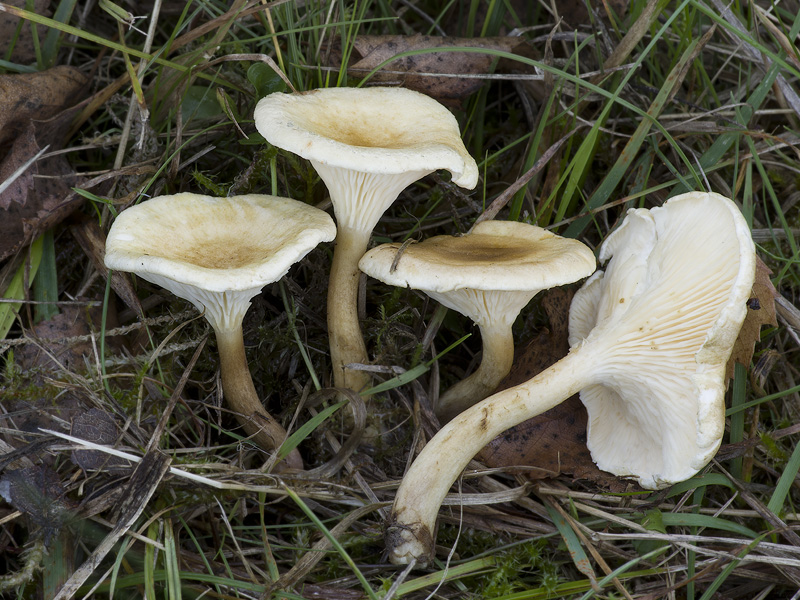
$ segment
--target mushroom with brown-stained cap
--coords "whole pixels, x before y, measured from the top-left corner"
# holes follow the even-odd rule
[[[328,292],[328,329],[334,385],[360,391],[369,386],[370,378],[365,372],[346,368],[350,364],[367,362],[367,354],[358,319],[357,300],[360,273],[357,262],[365,252],[373,229],[382,215],[408,185],[439,169],[450,170],[453,182],[462,187],[474,189],[478,176],[477,165],[464,147],[456,120],[446,108],[428,96],[403,88],[374,87],[370,88],[332,88],[292,94],[274,93],[260,100],[255,109],[255,126],[268,142],[309,160],[327,187],[332,201],[338,229]]]
[[[438,236],[401,248],[401,244],[385,244],[369,250],[358,263],[362,271],[387,284],[421,290],[445,306],[467,316],[479,326],[483,345],[482,360],[477,370],[451,387],[440,397],[436,407],[437,416],[446,421],[491,394],[511,368],[514,352],[512,326],[519,313],[539,291],[570,283],[591,275],[597,264],[591,250],[579,241],[560,237],[534,225],[509,221],[485,221],[476,225],[470,233],[462,236]]]
[[[323,241],[331,241],[335,236],[335,226],[328,213],[294,200],[266,195],[250,195],[219,198],[187,193],[154,198],[123,211],[113,222],[106,241],[105,264],[109,269],[127,271],[164,288],[195,305],[205,315],[215,332],[219,354],[223,394],[245,431],[264,449],[275,450],[285,441],[286,431],[264,408],[256,392],[247,363],[241,323],[252,299],[264,286],[281,278],[291,266]],[[286,467],[302,469],[302,461],[296,448],[283,460]]]
[[[428,442],[405,476],[396,496],[386,536],[390,559],[396,563],[428,563],[433,557],[433,532],[436,514],[448,490],[472,457],[502,431],[557,404],[579,391],[589,413],[588,446],[598,466],[617,475],[636,479],[645,488],[659,489],[692,476],[707,464],[719,446],[724,429],[725,366],[746,314],[746,307],[755,275],[755,252],[748,226],[734,202],[718,194],[693,192],[674,197],[658,209],[631,209],[621,226],[607,237],[600,251],[600,261],[608,261],[605,270],[593,274],[574,298],[570,313],[570,354],[525,383],[493,395],[455,417]]]

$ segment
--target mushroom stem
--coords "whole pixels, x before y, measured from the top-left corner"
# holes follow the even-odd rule
[[[368,387],[372,381],[366,372],[348,369],[344,366],[351,363],[367,363],[368,357],[359,322],[357,303],[360,273],[357,263],[366,251],[371,233],[340,226],[337,233],[328,289],[328,327],[334,383],[336,387],[348,388],[358,392]]]
[[[267,449],[278,449],[287,437],[287,432],[264,408],[255,389],[247,363],[241,324],[231,329],[220,328],[215,330],[220,360],[221,376],[224,396],[246,433],[261,447]],[[304,467],[299,452],[295,447],[281,463],[286,467],[299,470]]]
[[[406,564],[415,558],[421,566],[430,563],[434,554],[434,526],[438,511],[449,489],[473,457],[487,444],[502,432],[557,405],[586,386],[593,370],[590,363],[597,354],[576,349],[561,360],[525,383],[495,394],[457,415],[428,442],[405,475],[396,495],[385,537],[390,560],[396,564]]]
[[[483,347],[481,364],[471,375],[452,386],[440,396],[436,409],[437,416],[445,423],[479,401],[491,395],[512,367],[514,352],[514,341],[511,327],[508,323],[495,320],[480,324],[480,330]]]

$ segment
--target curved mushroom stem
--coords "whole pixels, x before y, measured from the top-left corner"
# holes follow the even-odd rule
[[[478,368],[471,375],[452,386],[440,396],[435,412],[442,422],[446,422],[476,403],[491,395],[510,370],[513,362],[514,344],[511,326],[506,323],[496,322],[484,322],[480,327],[483,348],[481,362]]]
[[[344,387],[360,392],[371,384],[371,377],[365,372],[345,369],[345,365],[352,363],[366,363],[368,358],[359,323],[357,302],[360,273],[358,262],[366,251],[372,231],[385,211],[408,185],[428,174],[431,170],[409,171],[392,174],[360,171],[352,169],[333,167],[318,160],[310,159],[312,165],[326,185],[332,201],[337,222],[337,233],[328,291],[328,327],[334,383],[336,387]]]
[[[219,353],[222,384],[225,399],[245,431],[262,448],[272,451],[280,447],[287,437],[287,432],[264,408],[255,389],[247,363],[241,325],[233,329],[219,329],[215,331]],[[281,463],[286,467],[299,470],[304,467],[299,452],[295,447]]]
[[[328,327],[334,383],[335,387],[343,387],[359,392],[368,387],[372,381],[366,372],[347,369],[345,365],[352,363],[366,363],[368,359],[366,348],[359,323],[357,303],[360,273],[358,262],[366,251],[371,232],[364,232],[340,226],[337,233],[328,289]]]
[[[396,564],[407,564],[415,558],[422,567],[434,559],[434,527],[437,514],[447,492],[469,462],[483,447],[502,432],[557,405],[589,384],[592,370],[592,352],[582,352],[577,349],[527,382],[495,394],[456,416],[429,441],[404,477],[396,495],[385,536],[389,559]]]

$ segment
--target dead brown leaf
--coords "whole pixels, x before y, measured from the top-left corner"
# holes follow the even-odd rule
[[[524,470],[525,475],[533,479],[552,477],[562,473],[570,474],[577,479],[587,479],[614,490],[622,484],[615,476],[597,469],[586,446],[587,412],[576,394],[554,408],[512,428],[491,442],[479,455],[479,460],[491,467],[504,467],[522,465],[535,468]],[[508,388],[528,380],[566,355],[569,349],[568,338],[568,319],[572,292],[559,288],[548,292],[542,302],[549,318],[552,331],[542,331],[525,349],[515,361],[513,369],[500,385],[499,390]]]
[[[74,505],[69,499],[57,473],[47,466],[35,465],[21,469],[6,472],[0,479],[0,494],[13,507],[28,516],[32,522],[42,527],[50,534],[54,532],[69,519]]]
[[[75,99],[87,85],[87,79],[79,70],[69,66],[60,66],[44,71],[28,74],[20,74],[0,75],[0,144],[12,139],[21,133],[29,122],[34,119],[42,120],[54,117],[66,107],[75,104]],[[0,40],[3,33],[0,28]]]
[[[94,363],[95,350],[90,339],[73,339],[85,338],[93,331],[99,331],[101,320],[102,308],[98,306],[66,305],[60,307],[60,312],[53,317],[36,325],[28,332],[28,336],[37,342],[21,346],[15,353],[15,358],[19,367],[26,371],[31,369],[56,370],[63,368],[72,372],[85,372],[87,362]],[[117,321],[113,310],[108,312],[111,317],[110,326],[114,326]],[[107,342],[118,348],[117,340],[109,338]]]
[[[107,277],[108,271],[104,264],[105,246],[105,234],[101,229],[96,220],[87,216],[79,216],[70,227],[70,231],[75,239],[100,273]],[[112,288],[128,307],[136,313],[138,317],[144,318],[144,311],[129,276],[122,271],[111,271],[111,284]]]
[[[587,10],[587,3],[583,0],[554,0],[551,6],[555,9],[557,16],[563,19],[564,23],[570,27],[575,28],[582,25],[591,25],[592,23]],[[622,17],[627,13],[628,7],[628,0],[604,0],[601,2],[591,2],[590,4],[595,12],[602,18],[608,17],[608,10],[612,10],[616,18]]]
[[[749,368],[756,344],[760,339],[760,333],[762,325],[768,325],[777,326],[775,302],[777,291],[770,280],[771,270],[761,259],[757,257],[756,264],[756,274],[750,298],[746,317],[727,364],[726,373],[728,378],[733,378],[735,362],[737,362]]]
[[[71,187],[79,185],[80,181],[63,155],[57,155],[40,159],[31,165],[0,194],[0,260],[14,254],[40,233],[60,222],[81,204],[83,199],[72,192]],[[0,164],[0,182],[5,181],[47,145],[50,151],[60,148],[74,116],[79,112],[79,107],[73,107],[50,119],[29,121],[23,131],[14,141],[9,152]]]
[[[33,32],[33,24],[25,21],[19,29],[19,35],[14,45],[10,60],[12,62],[26,65],[36,60]],[[6,12],[0,12],[0,54],[4,59],[13,40],[21,19]],[[30,10],[36,14],[49,17],[52,13],[49,9],[50,4],[49,0],[33,0],[33,7],[29,6],[27,0],[5,0],[5,3],[18,8]],[[43,40],[46,30],[45,26],[35,26],[39,40]]]
[[[108,413],[98,408],[93,408],[78,415],[72,420],[71,435],[94,443],[112,446],[117,442],[120,431],[118,425]],[[102,469],[114,472],[128,472],[133,466],[131,462],[98,450],[77,449],[72,451],[72,461],[86,471],[93,471]]]
[[[527,43],[518,37],[471,38],[417,35],[409,36],[358,36],[354,42],[354,48],[362,58],[347,68],[353,75],[364,77],[379,65],[400,54],[411,51],[431,51],[396,59],[383,66],[369,81],[373,83],[397,84],[426,94],[445,104],[458,104],[462,99],[478,90],[485,81],[479,78],[458,77],[458,75],[476,75],[489,73],[497,57],[481,52],[434,51],[440,49],[463,47],[511,52]]]

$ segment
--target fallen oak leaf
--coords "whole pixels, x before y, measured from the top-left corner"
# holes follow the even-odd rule
[[[57,371],[64,369],[69,372],[85,372],[87,362],[94,363],[95,347],[91,340],[84,339],[94,332],[99,332],[102,320],[103,310],[98,301],[93,305],[87,301],[87,305],[77,304],[62,305],[59,312],[51,318],[38,323],[25,333],[32,343],[23,345],[15,351],[14,358],[18,366],[23,372],[36,371]],[[116,313],[112,306],[107,311],[107,327],[112,328],[117,326]],[[106,342],[113,349],[119,349],[121,339],[108,338]]]
[[[98,444],[113,446],[117,443],[120,433],[118,425],[110,414],[103,410],[96,408],[92,408],[87,411],[81,413],[73,418],[71,426],[70,434],[75,437],[88,440]],[[85,471],[107,470],[113,473],[129,472],[133,465],[130,461],[96,450],[75,448],[72,452],[71,461]]]
[[[41,157],[12,182],[0,195],[0,260],[16,253],[39,234],[63,220],[83,202],[83,198],[73,193],[71,189],[82,181],[76,176],[63,154]],[[25,163],[48,145],[51,151],[61,147],[65,134],[81,107],[78,105],[62,112],[50,119],[42,121],[34,120],[29,122],[22,133],[15,139],[9,152],[0,164],[0,182],[8,180]]]
[[[67,106],[74,104],[74,98],[86,87],[88,80],[78,69],[68,66],[59,66],[45,71],[27,74],[16,74],[0,75],[0,143],[7,142],[20,134],[31,120],[44,120],[55,116]],[[3,33],[0,29],[0,40]]]
[[[20,469],[7,471],[0,479],[0,496],[14,508],[27,516],[32,522],[45,530],[45,538],[55,534],[62,525],[71,520],[74,503],[69,499],[57,473],[48,466],[35,465]]]
[[[748,311],[726,367],[726,374],[729,379],[733,379],[735,363],[737,362],[748,368],[754,353],[755,345],[760,340],[761,326],[766,325],[777,326],[775,299],[778,293],[770,279],[771,270],[757,255],[756,260],[756,275],[748,305]]]
[[[466,76],[490,73],[497,58],[489,52],[494,50],[513,53],[528,42],[518,37],[469,38],[434,36],[417,34],[410,36],[397,35],[385,36],[358,36],[353,43],[354,49],[362,58],[348,67],[348,72],[356,76],[366,76],[379,66],[384,65],[369,79],[371,83],[387,84],[400,82],[403,86],[426,94],[445,104],[454,105],[480,88],[484,84],[484,79]],[[460,52],[446,48],[467,48],[484,49],[488,52]],[[421,52],[417,54],[398,56],[408,52]]]

